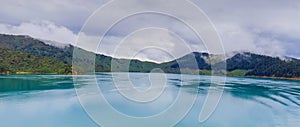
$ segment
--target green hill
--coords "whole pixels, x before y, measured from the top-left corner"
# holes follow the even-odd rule
[[[204,53],[193,52],[175,60],[159,64],[151,62],[147,62],[136,60],[118,59],[99,54],[95,54],[95,72],[111,72],[111,61],[118,63],[117,71],[127,71],[124,67],[125,64],[129,64],[129,72],[149,72],[155,68],[159,68],[168,73],[188,73],[209,75],[211,72],[211,64],[213,64],[217,67],[225,62],[227,66],[227,70],[224,70],[218,73],[226,73],[230,76],[262,76],[275,77],[300,78],[300,60],[292,58],[289,58],[284,60],[277,57],[274,57],[245,52],[236,54],[232,57],[223,62],[215,63],[215,60],[210,61],[210,57],[215,55]],[[26,36],[6,35],[0,34],[0,72],[9,71],[13,73],[20,72],[49,73],[63,74],[67,73],[71,73],[72,57],[73,51],[75,47],[71,45],[67,45],[59,47],[48,44],[40,40]],[[85,59],[77,59],[81,61]]]
[[[296,59],[291,59],[283,60],[278,57],[273,57],[262,55],[255,54],[247,52],[245,53],[239,53],[232,57],[226,60],[227,66],[227,70],[230,72],[237,70],[248,70],[241,73],[245,74],[242,76],[259,76],[278,77],[287,77],[289,78],[300,77],[300,61]]]
[[[24,52],[8,50],[9,49],[0,49],[0,73],[49,73],[62,74],[71,73],[71,66],[64,63],[58,60],[52,59],[54,58],[41,57],[37,57],[33,55]]]

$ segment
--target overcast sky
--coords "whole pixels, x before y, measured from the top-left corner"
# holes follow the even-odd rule
[[[270,55],[279,56],[290,56],[300,58],[300,0],[195,0],[191,1],[203,10],[215,27],[223,43],[224,48],[226,52],[241,51],[248,51]],[[147,14],[149,15],[140,15],[126,19],[113,27],[106,35],[103,43],[99,48],[97,52],[118,57],[132,57],[132,53],[138,59],[145,60],[163,62],[185,54],[190,50],[181,47],[189,46],[192,51],[206,51],[205,46],[193,34],[185,25],[169,17]],[[0,33],[29,35],[36,38],[51,40],[63,43],[75,43],[79,32],[89,16],[93,14],[96,9],[102,6],[110,0],[12,0],[0,2]],[[147,0],[139,0],[139,2],[135,2],[135,7],[145,8],[148,6],[165,7],[158,4],[162,3],[152,3]],[[101,31],[101,27],[92,30],[83,32],[87,40],[98,39],[97,34],[97,30]],[[119,8],[114,12],[123,11],[127,11],[127,8]],[[123,52],[115,53],[118,46]],[[184,8],[178,8],[179,12],[185,12]],[[192,22],[196,22],[200,19],[188,19]],[[170,2],[170,6],[179,4],[175,2]],[[115,14],[113,13],[101,18],[107,18]],[[120,48],[121,41],[124,47]],[[96,25],[101,26],[100,22]],[[141,50],[144,45],[145,49]],[[154,44],[155,48],[151,48]],[[125,4],[126,0],[123,0]]]

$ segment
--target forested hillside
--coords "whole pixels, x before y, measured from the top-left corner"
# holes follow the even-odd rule
[[[74,46],[70,45],[59,47],[48,44],[40,40],[32,38],[28,36],[4,35],[0,34],[0,72],[2,73],[8,71],[12,73],[23,72],[46,73],[53,73],[62,74],[71,73],[72,69],[72,57]],[[217,65],[226,62],[227,70],[222,71],[222,73],[226,73],[230,76],[262,76],[275,77],[300,78],[300,60],[293,58],[285,59],[246,52],[242,53],[238,53],[224,61],[219,63],[214,63]],[[211,74],[211,64],[210,57],[213,54],[193,52],[175,60],[159,64],[151,62],[146,62],[137,60],[121,59],[112,58],[112,57],[99,54],[95,54],[95,72],[111,72],[111,62],[113,61],[121,65],[114,71],[128,71],[122,64],[129,64],[129,72],[149,72],[155,68],[161,68],[164,72],[171,73],[184,73],[203,74],[207,75]]]
[[[287,59],[283,60],[278,57],[273,57],[262,55],[255,54],[247,52],[243,53],[239,53],[234,56],[231,58],[226,60],[227,64],[227,70],[230,72],[237,70],[242,70],[247,71],[244,76],[261,76],[280,77],[299,77],[300,75],[300,61],[296,59]]]
[[[24,52],[8,50],[9,49],[0,49],[0,72],[3,73],[26,73],[30,72],[31,73],[45,73],[66,74],[71,73],[71,66],[63,63],[63,62],[56,60],[52,58],[42,57],[37,57],[33,55]]]

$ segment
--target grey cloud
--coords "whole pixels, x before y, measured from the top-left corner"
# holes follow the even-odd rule
[[[284,1],[280,0],[264,0],[260,1],[258,0],[252,1],[230,0],[219,1],[215,0],[193,0],[196,4],[202,8],[212,20],[220,34],[222,38],[225,45],[225,49],[228,51],[243,50],[248,50],[265,54],[282,56],[283,55],[295,55],[295,51],[289,50],[295,47],[300,47],[300,35],[300,26],[296,25],[300,22],[300,11],[299,4],[300,6],[300,1],[292,0],[288,0]],[[268,36],[260,36],[264,33],[268,33]],[[296,54],[299,56],[300,54]]]
[[[85,21],[93,12],[96,9],[108,1],[106,0],[87,0],[89,1],[83,0],[24,0],[8,0],[10,1],[1,2],[0,7],[1,8],[0,15],[1,17],[0,22],[6,24],[12,24],[16,25],[25,22],[29,22],[33,20],[47,20],[53,22],[56,24],[65,26],[75,32],[78,32]]]
[[[224,47],[227,52],[238,51],[249,51],[278,56],[287,55],[299,57],[300,53],[297,47],[300,47],[300,24],[300,1],[294,0],[257,0],[253,1],[237,0],[191,0],[205,12],[215,26],[221,37]],[[40,0],[42,1],[32,0],[25,1],[19,0],[7,1],[0,5],[1,10],[0,29],[2,33],[30,34],[41,38],[60,41],[73,41],[86,19],[99,7],[109,0],[94,0],[90,1],[80,0],[69,0],[65,1],[55,0]],[[111,47],[127,35],[134,29],[138,28],[154,26],[166,28],[175,33],[187,41],[192,48],[197,51],[205,51],[204,45],[194,36],[192,32],[183,25],[172,19],[148,15],[138,16],[122,23],[115,29],[109,32],[106,38],[113,38],[108,40],[103,46]],[[50,21],[54,27],[56,32],[45,32],[45,34],[35,33],[29,29],[40,29],[49,27],[49,25],[38,25],[31,22],[36,21],[40,22],[42,20]],[[104,30],[100,27],[92,27],[90,31],[83,31],[86,40],[96,40],[92,42],[98,42],[100,38],[96,36],[98,31]],[[146,1],[137,0],[135,4],[137,8],[142,8],[150,6],[154,6],[161,7],[150,1]],[[160,61],[160,58],[143,54],[139,59],[155,60]],[[178,8],[178,13],[183,14],[186,10]],[[126,11],[128,8],[118,8],[118,11]],[[111,54],[109,50],[103,50],[102,53]],[[33,28],[23,27],[26,25],[32,24]],[[95,22],[94,26],[99,26],[100,22]],[[200,19],[187,19],[196,22]],[[113,12],[108,16],[115,16]],[[65,37],[59,36],[59,33]],[[108,20],[106,22],[112,22]]]

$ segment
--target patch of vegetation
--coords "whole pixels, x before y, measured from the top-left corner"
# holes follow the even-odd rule
[[[70,65],[67,65],[60,61],[56,60],[52,58],[42,57],[37,57],[33,55],[26,53],[18,51],[14,51],[5,49],[0,49],[0,72],[19,73],[46,73],[63,74],[70,73],[72,72],[71,67]]]
[[[238,70],[234,70],[232,71],[227,73],[228,76],[245,76],[248,71],[249,73],[249,70],[242,70],[236,69]]]
[[[278,77],[286,77],[291,78],[300,77],[300,60],[295,59],[287,60],[281,60],[281,59],[277,57],[273,57],[262,55],[255,54],[251,53],[245,53],[241,54],[238,54],[231,58],[226,60],[227,64],[227,70],[230,72],[236,70],[250,70],[244,75],[247,76],[259,76]]]

